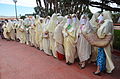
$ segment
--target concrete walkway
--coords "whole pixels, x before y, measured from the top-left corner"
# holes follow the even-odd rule
[[[87,67],[85,69],[81,70],[77,64],[78,63],[72,64],[74,65],[69,66],[65,64],[65,61],[60,61],[56,59],[55,60],[52,56],[48,56],[44,54],[44,52],[38,50],[33,47],[30,47],[26,45],[18,43],[19,42],[12,41],[8,41],[0,39],[0,79],[120,79],[120,56],[116,56],[114,55],[113,57],[116,68],[114,72],[113,73],[108,75],[109,74],[104,74],[101,76],[96,76],[91,72],[94,72],[96,70],[96,66],[93,64],[87,64]]]

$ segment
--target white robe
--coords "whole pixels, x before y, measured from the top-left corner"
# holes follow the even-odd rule
[[[64,55],[64,51],[63,44],[64,40],[62,32],[64,24],[65,24],[65,22],[61,22],[63,23],[58,24],[56,28],[55,27],[54,36],[53,38],[55,39],[55,53],[56,51],[62,54],[63,55]]]
[[[48,25],[47,31],[48,29],[49,33],[49,37],[50,43],[50,48],[52,51],[53,56],[56,58],[57,58],[57,53],[55,51],[55,39],[53,38],[54,36],[54,32],[57,25],[57,15],[55,14],[53,14]]]
[[[10,33],[11,39],[14,40],[15,40],[16,36],[15,29],[16,29],[15,25],[12,25],[12,29]]]
[[[77,41],[77,50],[78,56],[80,60],[80,62],[85,61],[89,59],[91,54],[91,45],[89,43],[84,37],[81,33],[81,29],[79,27],[77,33],[79,34],[77,34],[79,37]]]
[[[3,34],[6,39],[10,39],[8,35],[7,34],[7,25],[5,23],[2,27],[4,31],[3,30]]]
[[[29,31],[30,33],[30,40],[31,46],[34,46],[35,44],[35,26],[33,26],[35,25],[31,26]]]
[[[25,45],[26,40],[25,31],[25,27],[22,25],[20,25],[19,32],[20,43],[24,43]]]
[[[68,31],[64,30],[67,28],[64,28],[62,34],[63,32],[64,38],[64,46],[65,52],[66,64],[67,62],[74,63],[74,61],[76,54],[76,47],[75,42],[76,36],[76,32],[74,27],[71,27]],[[64,27],[67,27],[69,25],[67,24],[66,23]]]
[[[86,15],[83,14],[81,17],[81,19],[80,19],[80,25],[77,31],[77,38],[78,38],[77,40],[77,53],[78,53],[78,56],[80,60],[80,62],[82,62],[88,60],[90,58],[90,55],[91,55],[91,46],[88,41],[84,38],[84,36],[83,36],[82,31],[86,31],[87,33],[90,31],[89,29],[86,29],[87,26],[89,28],[89,26],[90,24],[89,24],[89,21]],[[83,17],[86,17],[86,19],[83,18]],[[78,37],[79,37],[79,38]]]
[[[50,50],[50,45],[49,34],[47,35],[44,33],[47,31],[48,23],[47,23],[43,25],[43,34],[42,32],[43,40],[43,48],[44,52],[48,55],[52,55],[51,51]],[[46,39],[46,37],[47,37],[47,38]]]

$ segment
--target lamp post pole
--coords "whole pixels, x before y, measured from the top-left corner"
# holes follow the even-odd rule
[[[15,9],[16,19],[17,21],[17,7],[16,6],[17,0],[13,0],[13,1],[15,4]]]

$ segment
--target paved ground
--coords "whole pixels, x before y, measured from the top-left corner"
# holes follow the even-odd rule
[[[104,74],[101,76],[96,76],[91,73],[94,72],[96,68],[97,67],[93,64],[88,64],[86,68],[82,70],[80,70],[79,65],[78,67],[77,63],[73,64],[74,65],[69,66],[65,64],[65,61],[60,61],[56,59],[55,60],[52,56],[48,56],[43,53],[45,52],[42,52],[32,47],[27,46],[14,41],[10,41],[2,40],[0,38],[0,79],[120,79],[120,56],[115,56],[114,54],[113,58],[115,63],[116,68],[113,74]]]

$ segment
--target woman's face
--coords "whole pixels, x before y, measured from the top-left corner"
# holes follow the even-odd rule
[[[77,19],[76,16],[73,16],[72,20],[73,18],[73,22],[76,22]]]
[[[71,16],[68,16],[67,19],[67,24],[71,24]]]
[[[43,23],[43,21],[44,20],[40,19],[40,22]]]
[[[104,19],[103,14],[102,14],[98,16],[97,21],[100,25],[101,24],[104,23]]]
[[[83,16],[80,21],[80,24],[85,25],[87,21],[87,17],[85,16]]]

